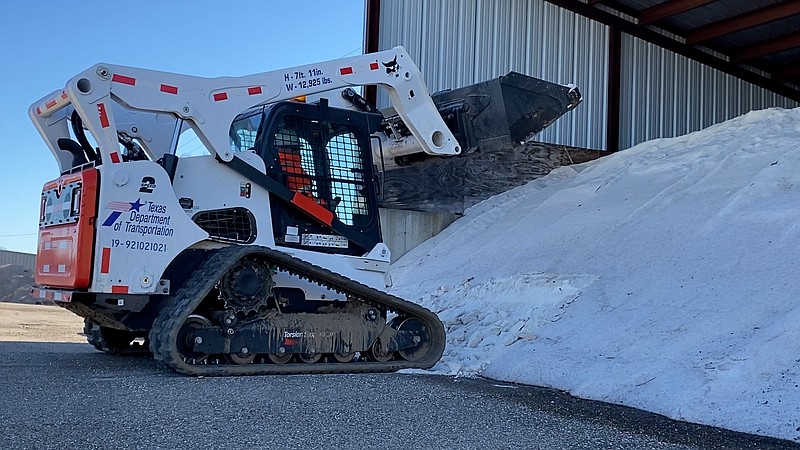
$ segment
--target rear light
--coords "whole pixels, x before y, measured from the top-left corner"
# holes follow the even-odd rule
[[[72,191],[71,205],[70,210],[70,217],[77,218],[80,214],[80,206],[82,187],[79,186]]]
[[[47,199],[45,195],[43,194],[41,198],[40,211],[40,215],[39,222],[40,224],[44,222],[45,221],[46,209]]]

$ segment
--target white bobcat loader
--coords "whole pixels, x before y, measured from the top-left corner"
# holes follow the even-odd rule
[[[376,165],[408,164],[424,155],[455,156],[501,136],[515,139],[547,124],[581,101],[576,89],[549,86],[549,96],[557,104],[548,115],[520,111],[503,126],[478,127],[476,118],[491,111],[481,92],[466,91],[459,103],[457,91],[446,92],[439,105],[429,94],[420,74],[403,48],[243,77],[204,78],[98,63],[70,80],[66,86],[32,105],[28,113],[59,164],[61,176],[45,185],[42,192],[34,296],[53,300],[84,318],[89,342],[99,349],[114,354],[148,353],[177,372],[193,375],[392,371],[404,368],[430,368],[439,360],[445,345],[444,327],[435,314],[419,306],[383,292],[390,259],[389,249],[382,243],[378,214]],[[388,90],[396,116],[385,118],[350,87],[375,84]],[[189,156],[180,154],[192,138],[202,154]]]

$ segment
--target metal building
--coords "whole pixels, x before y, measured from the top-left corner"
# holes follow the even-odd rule
[[[516,71],[557,83],[577,85],[585,97],[582,105],[547,129],[538,138],[544,142],[594,149],[620,150],[650,139],[686,134],[754,110],[770,107],[795,108],[800,100],[800,65],[795,64],[800,54],[800,2],[773,0],[367,0],[365,50],[369,52],[404,45],[418,64],[431,92],[463,86]],[[389,103],[379,95],[376,102],[382,107]]]
[[[0,266],[5,265],[16,265],[24,267],[30,270],[33,270],[35,265],[35,254],[26,253],[4,250],[0,250]]]

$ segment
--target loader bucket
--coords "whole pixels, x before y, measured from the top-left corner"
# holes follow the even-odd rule
[[[505,76],[461,88],[435,93],[432,97],[443,117],[462,147],[462,155],[480,149],[489,151],[512,147],[531,140],[537,134],[564,114],[576,107],[582,100],[580,92],[574,87],[564,86],[514,72],[511,72]]]

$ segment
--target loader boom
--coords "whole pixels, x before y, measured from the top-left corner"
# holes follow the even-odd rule
[[[59,149],[57,141],[66,132],[65,107],[71,104],[84,120],[84,125],[96,139],[103,161],[118,161],[118,131],[123,131],[131,138],[140,138],[156,160],[169,149],[162,145],[172,137],[174,126],[165,126],[162,133],[153,132],[156,127],[137,124],[142,120],[158,122],[154,115],[170,114],[189,122],[205,146],[223,161],[231,161],[234,155],[229,146],[229,126],[237,115],[251,107],[353,86],[378,85],[387,89],[394,107],[424,151],[433,155],[455,155],[461,152],[459,144],[442,119],[429,94],[420,72],[403,47],[396,47],[386,51],[239,77],[206,78],[109,64],[98,64],[70,79],[65,88],[54,92],[32,105],[28,114],[60,164],[62,172],[71,167],[69,155]],[[118,102],[124,106],[124,114],[112,114],[113,105]],[[134,111],[149,112],[150,118],[138,117]],[[125,123],[115,123],[121,115]]]

